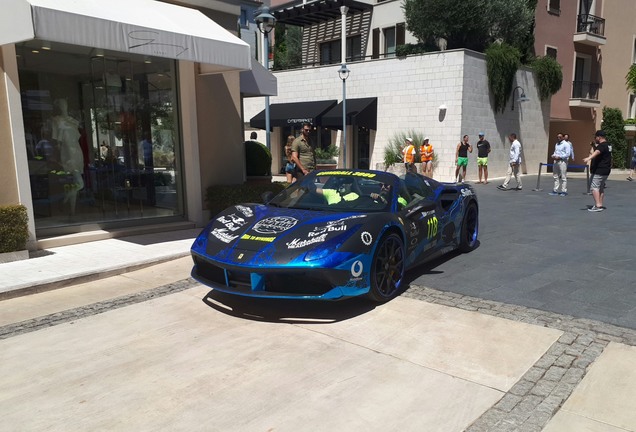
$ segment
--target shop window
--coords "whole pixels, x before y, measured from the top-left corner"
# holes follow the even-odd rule
[[[79,231],[84,223],[104,227],[126,221],[133,225],[138,220],[181,216],[183,212],[182,175],[179,168],[180,152],[175,61],[161,58],[145,57],[62,44],[53,44],[52,49],[39,51],[33,48],[42,41],[30,41],[16,45],[23,112],[36,229],[43,235]]]

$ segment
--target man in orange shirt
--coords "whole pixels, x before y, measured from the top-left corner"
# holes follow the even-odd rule
[[[432,179],[433,173],[433,159],[434,155],[433,148],[432,144],[429,143],[429,138],[425,137],[423,141],[421,146],[420,151],[422,166],[422,174]]]
[[[415,160],[416,150],[413,144],[412,138],[408,137],[405,141],[405,146],[403,150],[403,159],[407,173],[408,171],[416,172],[415,164]]]

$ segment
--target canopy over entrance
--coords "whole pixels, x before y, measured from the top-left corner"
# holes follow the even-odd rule
[[[152,0],[2,0],[3,12],[0,16],[0,45],[22,42],[33,39],[99,48],[108,50],[198,62],[215,66],[217,72],[232,70],[247,70],[251,68],[249,45],[232,34],[197,10]]]

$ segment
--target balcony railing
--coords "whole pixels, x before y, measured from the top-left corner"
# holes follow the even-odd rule
[[[573,81],[572,94],[572,99],[577,99],[598,100],[598,96],[599,84],[597,83],[586,81]]]
[[[589,33],[601,36],[604,36],[605,19],[593,15],[587,14],[579,14],[577,22],[577,32],[582,33]]]

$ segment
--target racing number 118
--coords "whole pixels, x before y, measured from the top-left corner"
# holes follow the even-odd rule
[[[428,229],[428,237],[429,239],[434,237],[437,235],[438,225],[438,221],[437,217],[433,217],[429,219],[428,219],[427,223]]]

